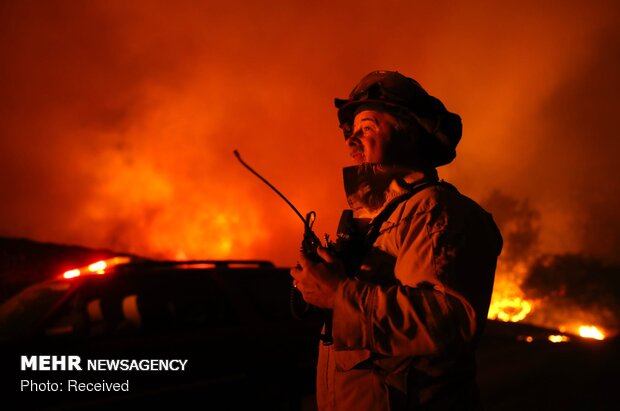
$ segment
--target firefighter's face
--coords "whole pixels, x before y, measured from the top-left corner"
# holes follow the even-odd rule
[[[389,144],[392,138],[392,134],[393,126],[396,121],[392,115],[380,111],[366,110],[360,112],[355,116],[351,136],[347,138],[346,143],[349,149],[349,153],[355,164],[372,163],[381,163],[385,162]]]

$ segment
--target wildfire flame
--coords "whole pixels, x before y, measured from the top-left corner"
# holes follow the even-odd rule
[[[513,267],[509,270],[504,266],[498,267],[498,273],[487,318],[507,322],[521,322],[533,313],[536,307],[543,311],[547,310],[544,300],[536,300],[528,299],[521,288],[521,281],[527,271],[527,266],[524,264]],[[532,324],[557,329],[562,333],[567,333],[591,339],[602,340],[606,338],[606,334],[600,327],[583,324],[597,318],[582,314],[573,313],[573,322],[569,324],[559,324],[552,319],[557,317],[548,317],[542,321],[533,321],[531,317]],[[563,335],[550,335],[546,338],[553,343],[568,342],[570,337]],[[532,342],[534,337],[528,336],[519,339],[526,342]]]
[[[202,185],[176,177],[179,172],[173,166],[157,168],[148,162],[136,160],[126,165],[116,153],[106,153],[104,163],[109,166],[101,170],[103,182],[97,187],[97,193],[88,198],[85,216],[93,230],[89,234],[96,242],[111,243],[113,248],[154,258],[194,259],[209,258],[246,258],[256,254],[257,244],[268,243],[270,232],[275,231],[263,218],[255,199],[246,197],[242,189],[237,188],[238,196],[224,194],[229,187],[222,187],[218,182]]]
[[[525,266],[519,266],[514,268],[510,274],[502,272],[498,276],[494,289],[488,315],[488,319],[494,319],[506,322],[519,322],[527,317],[534,307],[534,302],[526,298],[520,287],[518,278],[522,278],[526,268]]]
[[[586,338],[590,338],[598,340],[602,340],[605,339],[605,336],[602,331],[601,331],[595,326],[582,326],[580,327],[579,328],[579,335],[582,337]]]
[[[571,339],[567,336],[563,335],[550,335],[548,338],[548,340],[554,343],[560,343],[569,341]]]
[[[518,322],[524,319],[531,312],[533,305],[530,301],[519,297],[515,297],[511,298],[502,298],[497,300],[492,304],[487,318],[496,319],[506,322]]]

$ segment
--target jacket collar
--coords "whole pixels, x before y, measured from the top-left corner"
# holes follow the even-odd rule
[[[392,200],[406,193],[418,184],[438,180],[438,175],[436,169],[416,170],[400,167],[366,163],[361,165],[346,167],[343,170],[344,185],[348,203],[352,210],[354,218],[372,219]]]

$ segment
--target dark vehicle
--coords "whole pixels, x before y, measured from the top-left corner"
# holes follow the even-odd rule
[[[183,409],[250,409],[297,410],[306,407],[313,394],[316,351],[321,324],[318,318],[311,316],[302,321],[292,318],[289,307],[291,279],[288,270],[263,261],[128,261],[119,258],[97,263],[83,269],[68,271],[60,278],[35,284],[0,305],[0,338],[2,342],[2,391],[8,393],[18,408],[57,409],[121,409],[149,405],[179,406]]]

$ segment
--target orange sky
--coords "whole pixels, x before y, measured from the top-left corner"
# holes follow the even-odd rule
[[[194,1],[38,1],[3,2],[0,6],[0,120],[0,235],[109,248],[151,256],[198,258],[266,258],[282,265],[293,265],[302,233],[301,221],[270,190],[239,165],[231,153],[235,149],[303,211],[317,210],[317,233],[333,233],[345,202],[339,171],[348,161],[336,120],[333,97],[345,97],[360,77],[374,69],[393,69],[413,77],[464,119],[464,134],[455,163],[440,169],[440,175],[480,202],[495,188],[517,199],[526,199],[542,213],[541,250],[549,252],[584,252],[618,262],[620,243],[620,201],[616,162],[620,146],[617,129],[620,61],[620,10],[615,1],[569,2],[542,5],[535,1],[505,2],[448,2],[444,5],[414,5],[409,1],[355,1],[339,2],[317,1],[214,2]]]

